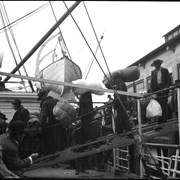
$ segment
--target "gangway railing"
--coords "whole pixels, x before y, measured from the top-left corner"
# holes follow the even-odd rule
[[[167,177],[178,178],[180,178],[180,147],[179,145],[171,144],[164,144],[150,143],[146,143],[147,146],[152,149],[153,148],[159,148],[160,150],[160,154],[158,155],[153,155],[157,162],[157,163],[161,164],[161,168],[163,172],[163,173],[167,175]],[[170,156],[171,157],[166,157],[166,155],[164,153],[163,149],[169,149],[167,150],[173,149],[175,152],[175,154]],[[150,157],[145,151],[144,155],[149,161],[148,166],[153,168],[154,167],[155,169],[155,164],[149,159]],[[151,175],[152,178],[156,178],[159,179],[161,178],[154,175]]]

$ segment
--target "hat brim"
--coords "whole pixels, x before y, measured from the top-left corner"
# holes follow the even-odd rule
[[[13,102],[12,101],[12,105],[19,106],[22,104],[20,102],[20,104]]]
[[[155,64],[160,64],[160,65],[164,62],[162,60],[158,60],[158,61],[152,63],[151,66],[155,66]]]

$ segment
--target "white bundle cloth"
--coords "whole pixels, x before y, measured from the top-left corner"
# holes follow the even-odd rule
[[[90,81],[85,80],[81,79],[77,79],[79,80],[72,81],[73,84],[82,85],[94,88],[101,88],[101,89],[105,88],[104,84],[102,83]],[[104,95],[104,92],[103,91],[93,90],[82,88],[73,88],[73,92],[77,94],[82,95],[86,93],[86,92],[90,92],[97,95]]]
[[[161,106],[158,102],[157,100],[156,102],[156,100],[152,98],[148,104],[146,110],[146,117],[149,118],[157,118],[162,116],[162,110]]]

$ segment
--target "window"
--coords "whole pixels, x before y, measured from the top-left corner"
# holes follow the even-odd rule
[[[127,91],[130,92],[134,92],[134,90],[133,85],[129,85],[131,86],[127,87]]]
[[[135,83],[136,89],[136,93],[143,93],[144,91],[144,85],[143,80],[141,80]]]

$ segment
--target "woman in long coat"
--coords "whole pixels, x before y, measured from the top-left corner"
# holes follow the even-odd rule
[[[45,89],[44,91],[40,91],[38,95],[40,97],[37,99],[42,100],[42,101],[40,105],[41,109],[40,118],[41,126],[42,130],[40,140],[40,155],[44,155],[51,154],[55,153],[56,151],[60,151],[66,148],[66,137],[64,128],[58,123],[60,122],[56,120],[54,115],[53,114],[53,107],[56,105],[57,101],[57,100],[50,96],[46,96],[48,95],[48,93]]]

